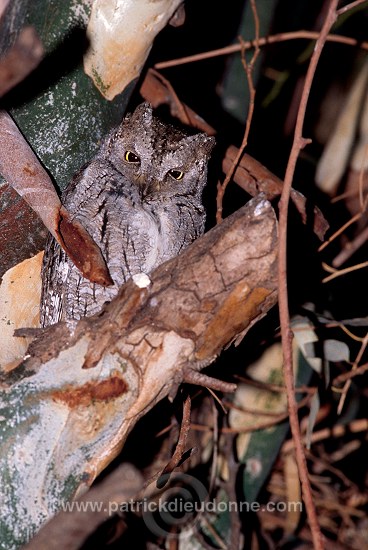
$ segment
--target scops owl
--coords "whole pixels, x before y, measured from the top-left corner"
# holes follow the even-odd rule
[[[45,252],[42,270],[41,325],[45,327],[62,320],[77,319],[97,313],[106,301],[110,301],[117,293],[120,286],[132,276],[139,273],[148,273],[160,264],[178,254],[204,231],[205,213],[201,197],[207,178],[207,165],[215,139],[202,133],[192,134],[163,122],[153,114],[151,106],[147,103],[142,103],[106,136],[94,158],[73,177],[62,196],[62,201],[73,218],[81,222],[100,248],[107,264],[114,285],[104,287],[85,279],[53,238],[49,237]]]

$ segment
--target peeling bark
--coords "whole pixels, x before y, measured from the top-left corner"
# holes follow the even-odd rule
[[[1,142],[0,157],[0,171],[2,175],[17,192],[38,215],[55,238],[86,278],[103,285],[108,285],[112,283],[105,261],[98,246],[80,223],[72,219],[61,203],[50,177],[38,160],[36,156],[7,112],[0,110],[0,138]]]
[[[154,38],[173,17],[183,0],[96,0],[93,4],[90,18],[87,29],[87,35],[90,46],[84,57],[85,72],[91,77],[95,85],[104,97],[110,100],[123,91],[132,81],[138,77],[151,49]],[[183,22],[179,12],[173,23],[179,25]]]

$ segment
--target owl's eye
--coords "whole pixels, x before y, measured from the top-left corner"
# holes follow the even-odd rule
[[[126,151],[124,156],[125,160],[129,163],[136,163],[134,164],[140,163],[140,159],[136,154],[131,151],[127,150],[129,151]]]
[[[179,170],[171,169],[168,173],[172,178],[178,181],[182,179],[185,173]]]

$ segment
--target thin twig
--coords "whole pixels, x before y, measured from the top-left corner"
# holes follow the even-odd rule
[[[185,449],[190,428],[191,404],[191,399],[188,394],[183,404],[183,412],[182,419],[178,441],[174,452],[171,459],[162,471],[162,475],[170,473],[176,468],[182,459]]]
[[[354,8],[361,4],[363,4],[367,2],[367,0],[356,0],[341,8],[336,12],[338,16],[341,15]]]
[[[318,63],[329,32],[337,17],[336,11],[338,0],[331,0],[327,14],[312,55],[310,61],[303,88],[298,111],[293,142],[285,175],[284,185],[279,204],[279,257],[278,264],[279,286],[279,306],[284,364],[284,377],[287,393],[291,432],[295,451],[295,455],[302,488],[302,492],[311,531],[314,549],[319,550],[324,549],[324,544],[312,493],[298,418],[298,409],[294,389],[293,357],[292,344],[293,335],[290,326],[290,316],[288,306],[287,267],[287,228],[288,210],[291,188],[297,160],[301,150],[308,142],[302,135],[304,120],[310,91]]]
[[[335,196],[331,198],[331,204],[333,204],[345,199],[345,198],[349,198],[358,197],[359,195],[359,190],[350,190]]]
[[[347,487],[354,487],[357,491],[358,487],[346,476],[338,469],[332,466],[331,463],[332,462],[331,457],[335,453],[329,453],[328,460],[324,460],[324,459],[320,457],[316,457],[310,452],[308,452],[308,459],[320,466],[322,464],[324,469],[332,473],[337,477],[340,478]],[[340,453],[340,448],[339,451]]]
[[[332,382],[332,386],[336,386],[340,383],[342,383],[346,381],[359,375],[361,375],[368,371],[368,363],[364,363],[366,364],[361,365],[355,369],[337,376]]]
[[[234,377],[241,382],[247,385],[255,387],[267,392],[276,393],[286,393],[285,386],[281,386],[277,384],[268,383],[259,381],[255,379],[248,377],[244,377],[237,375]],[[303,393],[314,394],[315,388],[307,386],[301,386],[299,387],[295,387],[294,390],[297,393]]]
[[[288,412],[280,413],[274,416],[271,420],[267,420],[252,424],[251,426],[246,426],[242,428],[234,428],[225,426],[221,428],[221,434],[239,434],[255,432],[255,431],[267,429],[273,427],[286,420],[289,416]],[[191,423],[191,429],[199,431],[205,431],[212,430],[211,426],[197,424]],[[298,402],[298,408],[301,409],[310,402],[310,396],[307,396]],[[256,412],[252,414],[263,415],[263,412]]]
[[[210,478],[208,494],[211,495],[213,492],[215,485],[218,464],[219,444],[219,421],[218,412],[214,399],[211,402],[213,417],[213,450],[212,457]]]
[[[319,36],[319,32],[301,30],[300,31],[281,33],[265,37],[261,37],[257,40],[246,41],[242,44],[235,44],[226,47],[197,54],[176,59],[164,61],[155,64],[155,69],[163,69],[185,64],[204,60],[240,52],[243,48],[247,50],[256,47],[256,43],[260,47],[267,45],[290,40],[306,39],[309,40],[317,40]],[[362,49],[368,50],[368,41],[361,42],[354,38],[332,34],[329,34],[326,38],[326,42],[331,42],[343,44],[351,46],[357,46]]]
[[[342,437],[348,433],[356,433],[365,432],[368,428],[368,420],[363,418],[352,421],[352,422],[346,425],[336,425],[331,428],[325,428],[313,433],[310,438],[311,443],[315,443],[329,439],[332,437],[334,438],[338,438]],[[281,451],[284,455],[284,453],[292,452],[294,448],[294,440],[292,439],[285,442]]]
[[[363,231],[356,236],[353,240],[348,242],[337,256],[334,258],[332,263],[335,268],[339,267],[344,263],[360,248],[367,242],[368,238],[368,226]]]
[[[360,233],[353,240],[345,244],[344,248],[340,252],[334,259],[332,263],[333,267],[339,267],[353,255],[368,239],[368,227]],[[358,193],[361,210],[350,220],[350,224],[358,216],[357,221],[366,213],[366,211],[368,200],[368,194],[364,199],[364,180],[366,160],[368,153],[368,146],[365,146],[364,154],[361,168],[359,172],[358,187]]]
[[[226,413],[228,412],[219,396],[210,388],[206,387],[207,391],[210,393],[213,398],[214,402],[215,400],[221,408],[224,414],[228,414]]]
[[[241,57],[243,66],[246,74],[249,91],[249,99],[248,112],[245,130],[241,145],[230,167],[222,184],[218,183],[218,189],[216,201],[217,203],[216,220],[219,224],[222,220],[223,200],[224,194],[228,185],[231,180],[247,145],[254,111],[256,89],[255,89],[252,76],[255,63],[260,52],[258,45],[259,35],[259,20],[255,0],[251,0],[251,5],[255,27],[255,50],[249,63],[247,63],[245,55],[245,50],[243,47]],[[244,42],[240,37],[240,45],[243,46]]]
[[[337,230],[319,247],[318,252],[321,252],[342,233],[351,225],[360,219],[362,214],[361,212],[360,212],[355,215],[342,226]]]
[[[228,407],[228,408],[245,414],[261,416],[278,419],[280,415],[280,412],[274,412],[267,410],[261,410],[263,409],[257,410],[256,408],[252,408],[241,406],[237,406],[230,402],[225,401],[225,403]]]
[[[368,267],[368,261],[340,270],[336,270],[330,275],[326,277],[322,280],[323,283],[327,283],[333,279],[351,272],[362,269],[366,267]],[[324,266],[325,268],[325,263]]]
[[[364,186],[365,161],[368,151],[368,146],[366,147],[361,169],[359,173],[358,190],[354,192],[354,196],[359,196],[360,210],[355,215],[342,226],[321,245],[318,250],[320,252],[325,248],[352,224],[358,221],[365,214],[368,203],[368,195],[364,198],[363,192]],[[366,241],[368,237],[367,230],[365,230],[352,241],[347,243],[344,248],[334,259],[332,263],[334,267],[339,267]],[[340,195],[339,198],[346,197],[350,194],[346,193],[345,195]]]
[[[365,210],[367,197],[364,200],[364,182],[365,168],[367,163],[368,149],[368,145],[365,145],[364,149],[364,153],[359,172],[358,184],[359,194],[359,200],[362,213]]]
[[[343,322],[336,321],[325,324],[326,328],[332,328],[339,327],[346,334],[352,339],[358,342],[362,342],[363,340],[364,339],[356,335],[343,324]]]
[[[352,382],[351,377],[345,382],[337,409],[337,413],[340,415],[342,411],[346,398],[347,394]],[[368,344],[368,331],[364,338],[358,353],[354,362],[352,366],[352,371],[356,370],[359,364]]]

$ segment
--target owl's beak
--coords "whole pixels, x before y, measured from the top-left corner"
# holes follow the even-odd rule
[[[144,191],[144,197],[160,191],[161,187],[160,183],[157,181],[152,181],[147,184],[146,185]]]
[[[156,180],[147,178],[148,177],[143,174],[142,174],[137,178],[137,182],[139,186],[140,192],[143,198],[144,198],[154,192],[156,192],[160,191],[161,187],[160,182]]]

